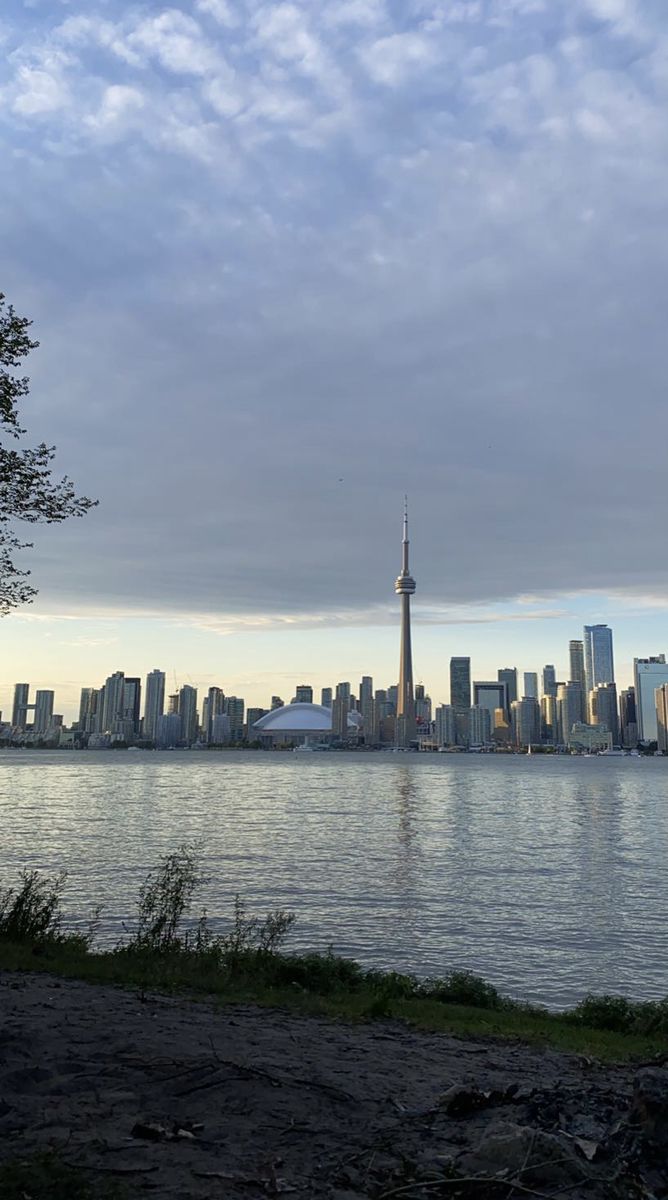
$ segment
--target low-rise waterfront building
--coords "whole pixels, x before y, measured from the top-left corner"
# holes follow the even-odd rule
[[[581,722],[575,722],[569,734],[567,741],[568,748],[573,752],[582,753],[591,753],[612,749],[613,742],[611,733],[602,725],[592,725]]]

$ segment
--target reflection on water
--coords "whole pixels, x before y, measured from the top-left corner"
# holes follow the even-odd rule
[[[222,922],[238,890],[257,908],[286,907],[296,910],[295,948],[334,948],[372,965],[436,974],[456,965],[478,971],[510,993],[553,1004],[570,1003],[591,988],[653,998],[667,993],[668,872],[666,858],[668,763],[659,760],[518,758],[465,756],[226,754],[66,754],[6,752],[0,755],[0,883],[6,882],[23,865],[70,870],[66,900],[75,917],[83,920],[97,902],[104,905],[103,935],[115,941],[128,921],[142,876],[161,854],[188,840],[201,842],[208,881],[201,902]]]

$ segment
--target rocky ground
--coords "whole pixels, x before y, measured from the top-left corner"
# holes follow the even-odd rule
[[[668,1196],[668,1072],[660,1065],[638,1068],[602,1066],[575,1056],[514,1044],[417,1032],[392,1022],[356,1026],[246,1006],[222,1007],[31,975],[0,973],[0,1157],[13,1158],[54,1146],[67,1163],[93,1171],[95,1177],[123,1179],[129,1197],[149,1195],[186,1200],[205,1197],[246,1200],[283,1194],[344,1200],[366,1197],[567,1197],[571,1200]]]

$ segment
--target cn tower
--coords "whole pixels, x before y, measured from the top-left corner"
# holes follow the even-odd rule
[[[416,736],[416,725],[412,659],[410,619],[410,596],[416,591],[416,584],[409,571],[409,550],[407,500],[406,496],[404,506],[402,552],[402,569],[395,583],[395,591],[401,598],[401,640],[396,729],[396,748],[408,749]]]

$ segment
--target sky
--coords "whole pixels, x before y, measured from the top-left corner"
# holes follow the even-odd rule
[[[507,664],[531,671],[553,661],[564,676],[568,642],[586,622],[607,621],[614,629],[619,683],[629,683],[633,656],[668,651],[668,561],[664,533],[666,484],[665,320],[668,309],[668,16],[664,0],[341,0],[280,3],[216,0],[131,4],[123,0],[5,0],[0,17],[0,289],[33,323],[41,347],[30,356],[31,393],[21,412],[32,439],[57,444],[57,466],[100,503],[84,520],[29,531],[35,547],[21,555],[41,593],[34,604],[0,621],[0,708],[7,713],[15,680],[57,689],[56,709],[75,716],[80,685],[98,685],[114,669],[137,675],[161,666],[172,683],[218,684],[260,706],[305,680],[319,686],[372,673],[379,687],[396,681],[399,618],[394,594],[404,492],[410,504],[416,674],[439,703],[448,700],[448,657],[469,653],[478,679]]]

